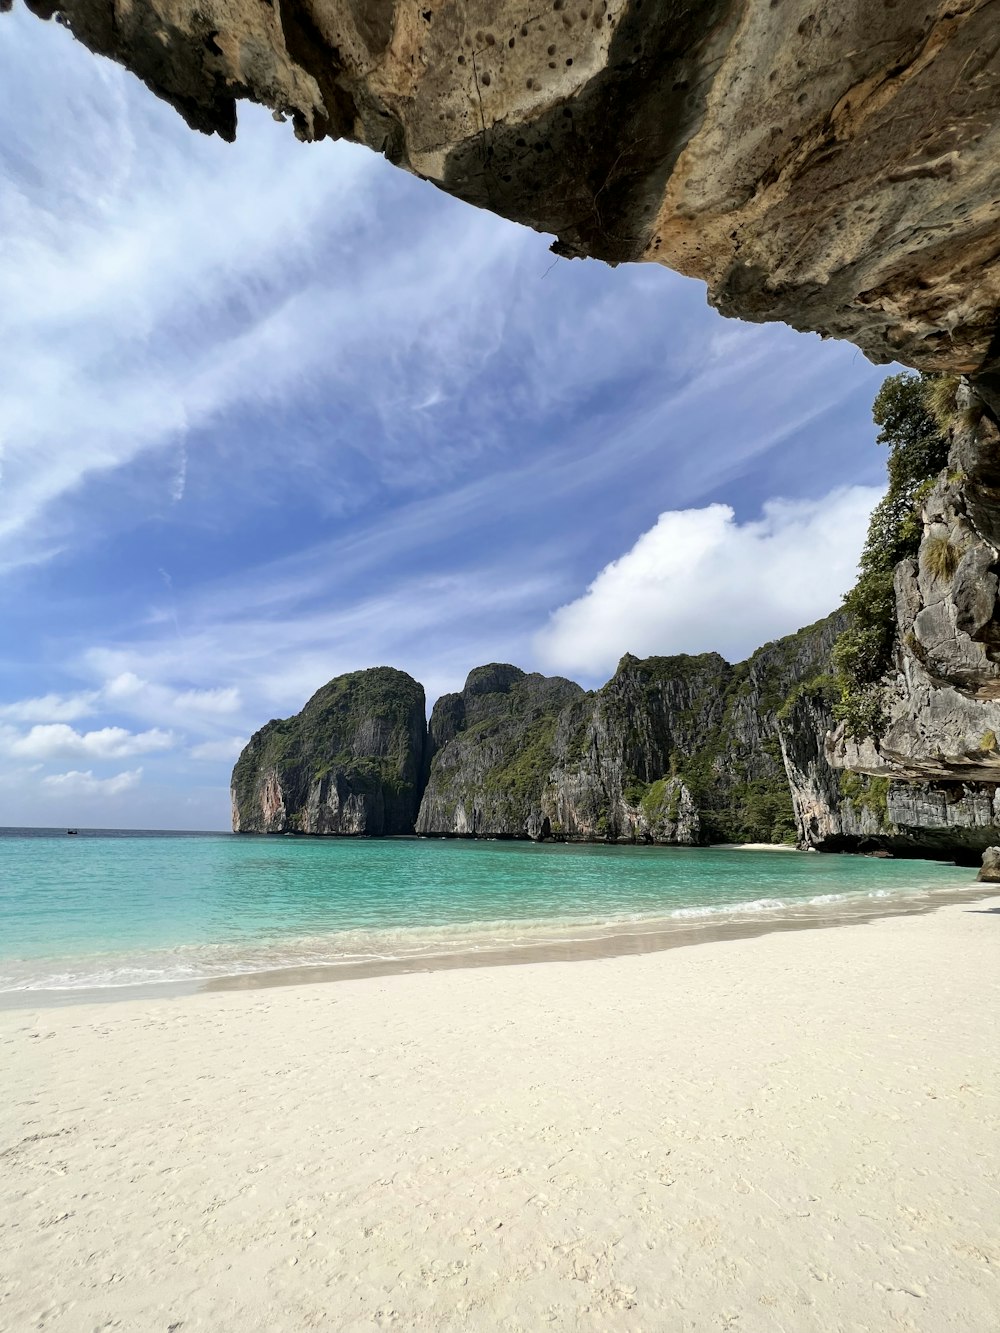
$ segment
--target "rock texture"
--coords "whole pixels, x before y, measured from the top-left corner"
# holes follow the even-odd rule
[[[526,673],[508,664],[492,664],[472,670],[461,693],[443,695],[435,704],[429,727],[430,774],[416,823],[417,833],[510,838],[537,838],[551,835],[551,828],[541,808],[541,797],[555,758],[554,739],[560,711],[584,694],[580,686],[567,680]]]
[[[895,576],[897,635],[895,669],[883,687],[887,724],[878,741],[856,742],[840,728],[831,736],[827,755],[835,766],[875,775],[914,781],[1000,783],[1000,613],[997,600],[1000,542],[1000,432],[988,415],[983,413],[965,387],[958,388],[949,462],[923,504],[923,534],[917,560],[901,562]]]
[[[790,842],[824,851],[888,851],[904,855],[952,856],[971,864],[996,839],[1000,817],[1000,783],[907,782],[837,769],[828,760],[832,713],[831,650],[845,620],[840,613],[761,649],[735,667],[715,653],[639,659],[627,654],[606,686],[589,693],[567,680],[526,673],[510,664],[490,664],[471,671],[462,691],[439,698],[426,728],[423,689],[406,674],[384,667],[331,680],[294,718],[270,722],[249,741],[232,774],[233,826],[236,832],[344,835],[419,834],[434,836],[549,839],[695,846],[712,842]]]
[[[980,882],[993,883],[1000,883],[1000,847],[990,846],[984,852],[980,872],[977,878]]]
[[[796,835],[795,805],[782,754],[780,715],[792,692],[829,669],[830,652],[843,618],[837,616],[766,646],[735,667],[715,653],[641,659],[626,654],[608,685],[587,695],[568,681],[526,675],[514,667],[495,664],[472,671],[463,692],[440,699],[431,718],[429,776],[416,827],[425,834],[697,845],[709,841],[793,841]],[[826,842],[842,804],[837,777],[821,757],[829,717],[808,718],[809,742],[828,778],[828,824],[814,833],[804,824],[803,841],[810,846]],[[839,847],[877,830],[848,819],[836,826]]]
[[[825,739],[835,724],[832,709],[835,692],[821,681],[796,691],[782,710],[778,724],[780,747],[789,784],[798,845],[825,851],[868,851],[901,847],[888,813],[889,780],[840,771],[832,767],[825,754]]]
[[[1000,29],[993,0],[815,4],[815,0],[646,0],[156,0],[26,0],[40,17],[58,16],[89,49],[122,62],[197,129],[234,137],[237,99],[248,97],[291,119],[300,140],[345,137],[367,145],[459,198],[555,236],[559,255],[660,262],[707,282],[711,302],[724,313],[853,340],[872,360],[982,374],[982,392],[1000,408],[996,334],[1000,291],[1000,120]]]
[[[423,688],[407,674],[385,666],[338,677],[319,690],[295,717],[271,721],[251,738],[234,767],[231,792],[234,832],[386,835],[412,832],[420,798],[425,746],[425,698]]]

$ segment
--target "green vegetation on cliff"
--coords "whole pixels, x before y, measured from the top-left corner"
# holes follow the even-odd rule
[[[888,491],[872,513],[857,582],[843,602],[851,621],[835,647],[834,658],[842,692],[835,711],[853,737],[880,736],[884,726],[881,681],[891,666],[895,633],[894,571],[899,562],[916,554],[922,533],[920,507],[936,477],[946,465],[949,445],[942,421],[946,420],[941,378],[905,372],[886,378],[873,404],[873,419],[881,428],[877,440],[888,447]]]
[[[843,613],[837,613],[760,648],[749,659],[733,668],[733,679],[725,694],[722,719],[714,743],[684,765],[701,810],[704,830],[709,841],[794,843],[797,831],[793,805],[778,737],[778,719],[789,712],[797,694],[830,691],[830,654],[843,625]]]
[[[294,717],[270,722],[252,737],[233,768],[232,787],[235,826],[242,832],[409,832],[419,803],[424,744],[424,691],[411,677],[392,668],[380,667],[341,675],[322,687]]]
[[[461,693],[442,696],[435,705],[430,722],[431,743],[435,748],[416,827],[420,833],[513,837],[539,836],[543,828],[542,795],[554,763],[555,736],[560,715],[585,696],[581,687],[567,680],[526,673],[508,664],[494,663],[471,670]]]

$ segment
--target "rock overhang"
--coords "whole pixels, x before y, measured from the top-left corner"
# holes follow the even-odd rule
[[[557,254],[619,262],[659,262],[706,282],[710,302],[726,314],[758,322],[772,320],[856,343],[871,360],[974,376],[989,401],[1000,378],[1000,29],[991,0],[930,0],[922,4],[844,0],[832,6],[805,0],[333,0],[25,0],[39,17],[57,16],[89,48],[123,63],[199,131],[235,136],[238,100],[249,98],[290,119],[300,140],[344,137],[364,144],[457,197],[554,236]]]

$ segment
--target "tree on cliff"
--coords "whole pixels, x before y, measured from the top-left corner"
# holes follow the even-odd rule
[[[941,377],[903,372],[885,379],[873,404],[873,420],[881,428],[876,442],[888,446],[888,490],[873,512],[859,565],[859,579],[843,602],[852,619],[833,651],[842,697],[835,710],[854,737],[879,736],[884,725],[881,681],[891,665],[895,630],[894,571],[900,561],[916,555],[922,532],[920,506],[935,477],[947,463],[949,441],[933,399],[940,396]]]

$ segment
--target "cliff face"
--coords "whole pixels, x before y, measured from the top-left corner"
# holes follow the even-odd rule
[[[1000,783],[1000,617],[997,600],[1000,541],[1000,432],[964,387],[959,390],[948,464],[923,504],[923,533],[917,560],[901,562],[895,576],[897,630],[894,670],[884,684],[883,699],[888,722],[878,741],[856,742],[840,727],[830,738],[827,754],[835,766],[869,774],[918,782]]]
[[[826,851],[886,850],[905,855],[953,856],[970,862],[995,841],[1000,811],[1000,778],[995,782],[905,782],[873,749],[869,773],[852,772],[830,762],[831,753],[847,742],[829,738],[834,728],[831,651],[845,621],[841,613],[763,647],[744,662],[733,666],[715,653],[639,659],[627,654],[606,686],[588,693],[570,681],[527,673],[503,663],[473,669],[462,691],[440,697],[425,728],[423,689],[407,675],[387,667],[353,673],[330,682],[292,719],[270,722],[249,741],[233,772],[233,825],[236,832],[494,837],[696,845],[712,842],[792,842]]]
[[[315,694],[295,717],[272,721],[254,735],[236,762],[231,783],[234,832],[384,835],[412,832],[420,798],[425,746],[425,698],[423,688],[405,673],[384,666],[335,678]]]
[[[819,6],[808,0],[705,0],[696,6],[671,0],[549,0],[420,0],[142,0],[27,0],[36,14],[59,17],[88,48],[123,63],[197,129],[235,137],[237,99],[258,101],[291,120],[300,140],[348,137],[462,199],[555,236],[560,255],[660,262],[708,283],[710,301],[724,313],[850,339],[875,361],[984,374],[984,390],[996,393],[1000,136],[996,91],[1000,68],[1000,32],[991,0],[872,5],[862,0]]]
[[[430,726],[432,762],[417,825],[418,833],[468,836],[523,837],[694,845],[710,841],[789,841],[796,836],[795,810],[781,751],[778,717],[791,692],[829,669],[830,650],[843,621],[837,615],[759,650],[746,662],[733,667],[717,654],[639,659],[626,654],[613,677],[601,690],[586,694],[568,682],[525,675],[512,667],[494,665],[474,670],[461,694],[444,696],[435,707]],[[810,731],[810,744],[822,754],[823,732]],[[840,803],[840,790],[832,790],[828,803],[833,813]]]
[[[521,838],[547,836],[551,831],[541,810],[541,795],[554,760],[553,742],[560,711],[584,695],[581,687],[567,680],[526,673],[507,664],[491,664],[471,671],[461,692],[442,696],[435,705],[429,727],[430,774],[416,822],[417,833]]]
[[[654,657],[642,660],[626,654],[610,682],[564,713],[557,729],[554,764],[543,795],[542,808],[556,837],[670,843],[693,845],[703,840],[702,823],[695,799],[672,757],[701,749],[721,721],[721,693],[729,679],[731,666],[715,653],[696,656]]]

